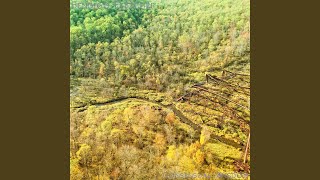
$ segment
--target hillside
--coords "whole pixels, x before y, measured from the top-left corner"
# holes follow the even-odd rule
[[[99,9],[81,8],[70,8],[70,75],[71,79],[70,90],[70,147],[71,179],[166,179],[180,174],[194,175],[200,178],[204,175],[214,175],[219,179],[233,178],[234,173],[244,173],[243,180],[250,172],[250,153],[243,164],[244,154],[250,130],[250,1],[246,0],[170,0],[165,2],[151,1],[138,1],[142,3],[150,2],[154,5],[150,8],[121,8],[114,6]],[[93,2],[113,3],[112,0],[90,1]]]

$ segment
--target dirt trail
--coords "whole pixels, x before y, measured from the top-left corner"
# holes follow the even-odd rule
[[[121,97],[109,100],[104,102],[100,102],[90,103],[87,105],[83,105],[75,107],[73,108],[79,109],[78,112],[81,112],[86,110],[88,106],[92,105],[95,106],[101,106],[113,104],[132,99],[133,100],[138,100],[156,104],[162,107],[169,109],[173,111],[175,115],[179,117],[180,121],[190,126],[195,130],[196,130],[197,134],[200,134],[201,132],[202,127],[199,125],[194,123],[190,120],[179,110],[173,105],[175,104],[165,105],[160,102],[151,100],[146,98],[134,96],[129,96],[131,97]],[[242,144],[239,144],[231,140],[227,139],[223,137],[212,134],[211,137],[224,143],[234,147],[243,149],[244,148]]]

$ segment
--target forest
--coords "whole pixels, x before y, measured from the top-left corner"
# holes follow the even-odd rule
[[[70,6],[70,179],[169,179],[173,177],[179,179],[201,179],[205,175],[215,175],[215,179],[250,179],[250,150],[249,146],[250,130],[250,0],[169,0],[165,1],[149,0],[123,1],[107,0],[71,0],[71,3],[98,3],[109,4],[106,8],[78,7]],[[146,8],[127,6],[129,4],[153,4]]]

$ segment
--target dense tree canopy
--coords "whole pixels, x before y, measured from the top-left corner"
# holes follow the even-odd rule
[[[128,0],[70,0],[73,2],[110,4],[108,8],[79,8],[71,6],[70,11],[70,74],[71,78],[70,97],[70,174],[72,179],[165,179],[164,175],[175,173],[193,173],[198,174],[235,171],[235,165],[242,156],[242,149],[211,137],[217,137],[229,140],[241,146],[246,142],[249,129],[250,112],[232,103],[247,105],[251,98],[243,93],[250,92],[250,88],[244,90],[239,86],[250,86],[250,76],[234,76],[215,84],[205,83],[205,93],[197,89],[192,89],[192,85],[203,83],[210,74],[215,75],[223,69],[249,74],[250,68],[250,0],[135,0],[134,3],[154,3],[150,8],[121,8],[114,4],[133,2]],[[190,94],[195,93],[185,102],[176,100]],[[218,99],[217,96],[226,95],[229,99]],[[220,94],[210,94],[209,89]],[[201,129],[195,128],[192,124]]]
[[[199,73],[203,74],[217,68],[236,68],[248,71],[250,45],[249,0],[204,0],[200,1],[186,0],[178,1],[170,0],[153,7],[153,9],[144,9],[134,8],[118,10],[114,8],[102,9],[71,9],[70,15],[71,67],[71,75],[78,77],[105,78],[119,85],[123,84],[133,86],[139,83],[148,87],[147,83],[153,83],[152,87],[157,87],[157,82],[164,86],[181,82],[187,83],[194,80]]]

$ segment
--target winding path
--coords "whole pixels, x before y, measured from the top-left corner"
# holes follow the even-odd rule
[[[103,102],[94,102],[87,104],[75,107],[72,108],[79,109],[78,112],[81,112],[86,110],[88,106],[92,105],[95,106],[99,106],[108,105],[121,102],[127,100],[131,99],[136,100],[141,100],[146,102],[153,103],[165,108],[169,109],[173,111],[175,115],[179,117],[181,122],[182,122],[192,127],[199,135],[201,132],[202,127],[199,125],[194,123],[190,120],[179,110],[174,106],[174,104],[165,105],[160,102],[151,100],[146,98],[135,96],[131,96],[127,97],[121,97],[113,99]],[[211,137],[224,143],[234,147],[243,149],[244,147],[244,145],[243,144],[239,144],[231,140],[217,135],[211,134]]]

